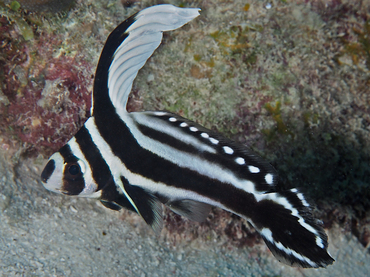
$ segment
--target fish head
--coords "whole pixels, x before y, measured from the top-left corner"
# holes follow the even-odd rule
[[[68,144],[63,147],[57,152],[52,155],[49,159],[41,174],[41,180],[45,188],[53,192],[66,195],[75,195],[83,197],[89,197],[96,198],[96,193],[98,189],[97,185],[93,180],[90,168],[85,160],[81,157],[76,156],[76,154],[65,155],[66,152],[64,148],[69,147]]]

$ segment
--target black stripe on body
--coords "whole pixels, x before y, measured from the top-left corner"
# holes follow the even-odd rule
[[[155,182],[160,182],[172,187],[192,191],[219,203],[231,211],[251,220],[258,229],[265,228],[271,230],[274,242],[280,243],[286,247],[300,253],[319,265],[325,265],[331,263],[332,259],[326,252],[326,239],[321,228],[314,224],[309,211],[301,209],[302,203],[297,207],[298,211],[303,213],[304,219],[313,229],[318,231],[325,245],[322,249],[316,242],[317,237],[298,222],[299,218],[292,215],[292,210],[285,208],[283,204],[270,200],[262,200],[257,202],[254,195],[232,185],[202,175],[195,171],[177,166],[172,162],[164,159],[149,150],[145,150],[139,145],[127,126],[118,115],[109,97],[108,88],[108,71],[112,56],[117,47],[125,38],[124,30],[133,22],[133,16],[119,26],[122,29],[109,37],[99,61],[94,86],[94,111],[95,123],[101,136],[111,148],[112,152],[120,159],[127,169],[133,173],[138,174]],[[306,266],[310,265],[290,255],[283,251],[287,259]],[[275,253],[280,250],[275,244],[268,241],[266,242]],[[126,190],[130,191],[129,179],[124,185]],[[112,40],[113,46],[109,43],[114,36],[117,41]],[[233,167],[233,173],[240,172]],[[130,184],[133,186],[141,184]],[[247,156],[250,151],[246,151]],[[166,139],[162,142],[167,143]]]
[[[107,202],[113,202],[117,204],[122,207],[132,211],[137,212],[125,195],[124,195],[117,190],[117,186],[115,183],[110,169],[106,162],[102,156],[99,149],[93,141],[89,131],[84,125],[78,132],[75,136],[76,140],[81,150],[90,166],[95,183],[98,185],[97,191],[101,190],[102,192],[100,199]]]
[[[78,159],[79,160],[73,153],[69,145],[67,144],[60,148],[58,152],[60,153],[63,158],[65,163],[73,163],[73,162],[77,163]]]
[[[88,129],[84,125],[77,133],[75,136],[76,141],[90,166],[92,173],[93,178],[98,187],[97,189],[98,191],[104,188],[108,183],[114,181],[109,167],[103,158],[99,150],[93,141],[90,134]]]
[[[246,218],[249,218],[256,228],[260,230],[266,228],[270,229],[274,236],[274,240],[315,262],[322,261],[322,265],[331,263],[332,259],[327,253],[325,248],[318,247],[316,243],[316,235],[308,230],[299,223],[299,217],[293,216],[291,210],[276,202],[271,200],[262,200],[258,203],[253,194],[246,192],[231,185],[209,178],[189,169],[181,168],[174,164],[140,147],[132,136],[127,127],[115,114],[109,112],[111,120],[114,119],[114,126],[119,126],[115,132],[99,119],[99,113],[96,114],[95,122],[103,137],[112,148],[114,154],[120,158],[129,171],[139,174],[156,182],[162,182],[169,186],[191,191],[220,203],[227,209]],[[307,223],[319,232],[321,240],[326,243],[327,239],[322,230],[312,219],[309,209],[303,207],[300,201],[295,194],[291,194],[291,205],[296,205],[295,201],[301,205],[298,208]],[[311,265],[299,260],[293,258],[284,252],[288,260],[293,261],[303,266],[309,267]],[[278,249],[267,241],[268,244],[272,250]],[[118,136],[121,140],[116,140]]]
[[[191,191],[220,203],[227,209],[248,219],[260,230],[264,228],[270,229],[276,237],[276,241],[295,251],[316,262],[322,261],[322,266],[331,263],[332,259],[326,251],[326,247],[320,248],[316,243],[316,235],[309,231],[298,222],[299,218],[292,215],[292,211],[280,204],[270,200],[264,200],[257,202],[253,194],[237,188],[232,185],[201,175],[197,172],[186,168],[182,168],[166,160],[151,152],[140,147],[127,126],[116,113],[114,108],[110,102],[109,98],[100,98],[103,103],[102,107],[111,107],[107,109],[95,109],[95,123],[101,135],[110,146],[114,154],[123,162],[127,169],[134,173],[141,175],[155,182],[160,182],[172,187]],[[326,243],[327,239],[321,227],[312,223],[311,216],[308,209],[301,211],[306,221],[320,234],[320,238]],[[308,267],[312,266],[297,259],[283,251],[289,261]],[[279,249],[267,241],[268,246],[278,255]],[[295,194],[294,199],[302,204]],[[104,118],[110,118],[109,125]]]
[[[73,176],[70,172],[70,168],[73,166],[80,168],[78,161],[79,159],[75,156],[71,150],[70,146],[67,144],[60,148],[59,152],[63,158],[65,164],[63,174],[63,183],[61,192],[64,194],[69,195],[77,195],[81,193],[85,187],[85,183],[84,179],[83,174],[81,171],[77,174],[73,174]]]
[[[221,136],[213,131],[207,129],[194,122],[173,114],[161,116],[152,116],[160,120],[165,124],[172,127],[172,132],[182,132],[199,140],[199,144],[204,144],[215,149],[218,153],[212,153],[200,150],[197,146],[186,143],[170,135],[156,129],[155,125],[151,128],[146,125],[142,125],[137,122],[137,127],[142,134],[165,145],[172,147],[182,152],[188,153],[207,162],[218,165],[232,172],[238,178],[242,180],[248,180],[254,183],[255,190],[261,192],[275,192],[282,189],[276,184],[271,185],[266,183],[265,176],[268,173],[273,174],[275,179],[277,179],[277,174],[275,170],[270,164],[266,162],[251,150],[245,146],[237,143]],[[201,133],[206,133],[211,137],[219,140],[219,145],[212,144],[209,139],[201,137]],[[187,128],[179,127],[184,122],[190,126],[195,127],[199,130],[194,132]],[[222,147],[227,146],[234,150],[234,154],[225,154]],[[248,167],[250,165],[258,167],[260,171],[259,173],[251,173]],[[242,165],[236,163],[235,158],[242,157],[246,164]],[[178,120],[175,122],[171,122],[167,119],[174,117]]]
[[[201,154],[198,148],[183,142],[182,141],[177,139],[172,136],[168,135],[167,134],[156,130],[147,126],[138,124],[137,126],[141,133],[147,137],[162,143],[179,150],[194,155]]]
[[[230,184],[226,184],[217,180],[209,178],[189,169],[179,167],[171,162],[166,160],[151,152],[140,147],[127,126],[116,113],[107,93],[101,93],[98,101],[101,105],[97,105],[94,110],[95,123],[99,132],[102,137],[110,146],[112,151],[131,172],[141,175],[155,182],[160,182],[168,185],[174,187],[192,191],[221,203],[226,207],[238,213],[243,214],[247,217],[251,217],[248,211],[253,211],[255,199],[253,195],[236,188]],[[140,184],[131,184],[135,186]]]

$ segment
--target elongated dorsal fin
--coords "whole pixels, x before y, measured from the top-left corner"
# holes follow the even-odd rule
[[[138,72],[144,65],[147,60],[161,43],[163,32],[177,29],[199,15],[199,9],[189,8],[180,8],[170,5],[158,5],[146,9],[135,14],[119,25],[109,36],[106,42],[100,57],[95,77],[92,108],[91,115],[94,115],[95,110],[106,108],[107,98],[108,96],[115,109],[125,113],[128,97],[134,80]]]

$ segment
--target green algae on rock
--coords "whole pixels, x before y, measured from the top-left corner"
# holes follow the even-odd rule
[[[20,7],[26,9],[30,11],[41,12],[53,12],[53,13],[67,10],[73,7],[75,3],[75,0],[20,0],[14,1],[9,0],[4,2],[9,2],[13,3],[18,2],[20,5]]]

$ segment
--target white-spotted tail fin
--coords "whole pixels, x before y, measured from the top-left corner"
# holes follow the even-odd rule
[[[327,251],[328,244],[327,237],[322,227],[322,223],[312,217],[311,208],[304,196],[298,189],[291,189],[283,192],[269,193],[262,195],[257,200],[256,212],[252,220],[254,226],[260,233],[270,250],[275,255],[277,259],[291,266],[308,267],[325,267],[335,261]]]

